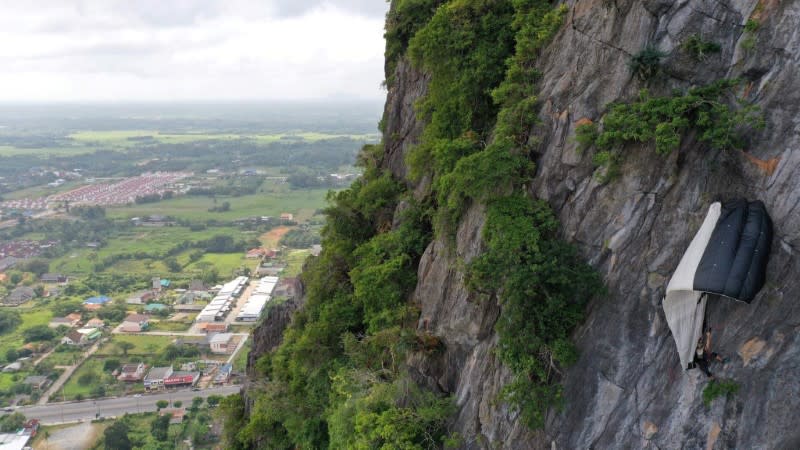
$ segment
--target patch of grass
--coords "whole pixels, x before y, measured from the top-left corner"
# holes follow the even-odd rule
[[[249,351],[250,353],[252,339],[248,339],[243,347],[236,356],[233,361],[233,365],[234,371],[245,373],[247,362]]]
[[[156,322],[151,320],[150,325],[150,330],[155,331],[173,331],[178,332],[187,331],[191,326],[191,322],[171,321],[165,320],[161,320]]]
[[[12,373],[0,373],[0,391],[8,391],[13,385],[21,383],[30,373],[23,371],[22,372]]]
[[[732,380],[711,380],[706,386],[703,391],[702,398],[703,396],[703,403],[708,408],[714,399],[725,396],[727,399],[739,391],[739,384]]]
[[[26,310],[16,308],[19,310],[22,320],[20,325],[12,332],[0,335],[0,358],[5,359],[5,353],[10,349],[20,349],[24,343],[22,333],[27,329],[35,326],[49,323],[53,315],[49,310],[43,308],[36,307]]]
[[[134,355],[151,356],[159,353],[175,339],[169,336],[135,335],[128,335],[116,334],[98,350],[97,355],[104,356],[118,356],[123,354],[114,343],[123,342],[128,342],[133,344],[135,347],[128,351],[128,355]]]
[[[302,267],[306,259],[310,254],[310,250],[302,249],[304,250],[289,250],[289,254],[285,257],[286,267],[281,274],[282,277],[295,277],[302,271]]]
[[[58,366],[66,366],[71,365],[78,361],[81,357],[82,353],[82,349],[75,349],[75,351],[71,350],[76,347],[68,347],[70,351],[55,351],[48,356],[46,360],[48,362]]]
[[[51,401],[72,400],[79,398],[87,398],[91,397],[95,389],[99,386],[103,386],[106,396],[110,396],[118,394],[124,390],[122,385],[109,373],[103,370],[103,358],[91,357],[83,362],[67,381],[63,388],[63,393],[60,391],[51,397]],[[93,380],[90,384],[83,385],[79,383],[81,376],[87,374],[93,374]]]

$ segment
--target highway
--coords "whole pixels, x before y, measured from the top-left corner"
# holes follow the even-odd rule
[[[87,400],[79,402],[52,403],[42,406],[26,406],[15,408],[15,412],[21,412],[28,418],[38,418],[42,424],[49,425],[95,419],[99,415],[105,417],[114,417],[121,416],[126,413],[135,413],[156,411],[156,401],[161,400],[173,401],[181,400],[185,406],[189,406],[193,398],[199,396],[205,398],[211,395],[218,395],[227,396],[239,392],[241,387],[236,385],[203,389],[197,392],[186,389],[171,391],[155,394],[143,394],[139,397],[131,396],[94,400]],[[1,414],[8,414],[6,411]]]

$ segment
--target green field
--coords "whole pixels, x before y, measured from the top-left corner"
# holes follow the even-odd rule
[[[97,143],[110,147],[129,147],[140,142],[128,138],[151,137],[156,141],[164,143],[182,143],[209,140],[227,140],[252,139],[262,143],[297,140],[316,141],[339,138],[350,138],[356,140],[376,141],[380,138],[377,133],[365,134],[333,134],[310,132],[284,133],[278,134],[243,134],[221,133],[164,133],[154,130],[110,130],[106,131],[83,131],[74,133],[69,136],[80,146],[88,144]]]
[[[151,321],[149,330],[154,331],[167,331],[180,332],[187,331],[192,325],[191,321],[175,321],[162,320],[158,321]]]
[[[243,348],[237,354],[233,361],[233,365],[234,371],[244,373],[246,369],[248,355],[250,351],[251,347],[252,339],[248,338]]]
[[[24,343],[22,335],[22,331],[37,325],[47,324],[53,316],[50,311],[43,309],[36,308],[30,310],[18,309],[21,314],[22,323],[16,329],[8,333],[0,335],[0,358],[5,359],[5,353],[10,349],[20,349]]]
[[[302,271],[302,267],[305,260],[310,254],[310,250],[290,250],[286,258],[286,262],[287,266],[281,274],[281,277],[295,277]]]
[[[47,357],[46,361],[54,365],[59,366],[67,366],[72,365],[80,359],[84,349],[79,349],[75,347],[66,347],[71,350],[74,349],[79,351],[55,351]]]
[[[109,372],[104,372],[103,368],[105,359],[93,356],[84,361],[81,365],[72,375],[64,385],[63,389],[52,396],[51,401],[74,400],[78,396],[85,398],[91,397],[94,389],[98,386],[103,386],[105,389],[105,396],[112,396],[119,395],[125,392],[140,392],[144,390],[142,384],[127,384],[117,381],[115,377]],[[93,374],[93,381],[85,386],[79,383],[80,376],[87,373]]]
[[[131,342],[135,347],[128,351],[129,356],[137,355],[146,356],[151,356],[161,352],[165,348],[175,339],[169,336],[135,335],[127,335],[115,334],[112,339],[101,347],[96,354],[100,356],[121,356],[122,353],[115,343],[120,342]]]
[[[183,241],[197,242],[218,235],[238,236],[242,232],[232,227],[213,227],[200,231],[191,231],[188,227],[171,227],[155,228],[137,227],[123,232],[115,238],[109,240],[105,246],[98,250],[86,248],[76,249],[52,261],[50,270],[77,275],[93,273],[95,263],[113,254],[142,252],[153,253],[163,253]],[[147,274],[155,276],[166,275],[170,273],[161,260],[139,259],[118,261],[112,266],[104,269],[109,272]],[[221,255],[219,264],[212,258],[207,259],[221,273],[229,273],[231,265],[240,266],[244,258],[244,254]],[[188,263],[189,250],[176,257],[181,263]]]
[[[202,196],[186,196],[154,203],[111,207],[107,209],[107,215],[111,218],[129,218],[152,215],[162,215],[194,221],[204,221],[212,219],[223,221],[228,221],[243,218],[261,216],[277,216],[284,212],[294,213],[298,221],[306,220],[313,216],[314,212],[325,204],[327,189],[295,190],[286,190],[278,192],[269,192],[233,197],[216,196],[216,201],[208,197]],[[230,202],[230,211],[209,213],[210,208],[221,205],[225,202]]]

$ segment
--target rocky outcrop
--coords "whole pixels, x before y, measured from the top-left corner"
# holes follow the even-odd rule
[[[463,286],[462,264],[480,252],[481,207],[473,206],[460,226],[455,245],[435,240],[422,257],[414,299],[421,309],[419,328],[441,337],[446,349],[435,355],[413,355],[409,362],[417,378],[454,396],[460,408],[451,428],[464,438],[464,448],[711,448],[800,448],[800,435],[795,412],[800,406],[800,275],[800,100],[800,1],[583,0],[566,2],[570,9],[565,25],[540,58],[542,123],[536,126],[538,174],[529,190],[550,202],[563,223],[563,237],[577,244],[587,259],[602,272],[611,294],[589,304],[587,319],[574,335],[583,356],[564,376],[565,405],[562,411],[552,411],[543,432],[529,433],[496,397],[509,375],[493,356],[498,305],[475,302]],[[738,196],[763,200],[776,223],[767,285],[751,305],[711,297],[706,318],[713,329],[715,350],[730,358],[729,363],[711,368],[720,377],[737,381],[739,393],[704,406],[701,393],[708,380],[698,371],[683,372],[661,308],[666,283],[713,199]],[[658,95],[727,77],[745,80],[740,94],[763,109],[768,127],[752,136],[749,153],[712,150],[686,135],[678,152],[658,157],[650,146],[629,146],[619,179],[605,185],[597,179],[590,155],[578,152],[573,138],[575,122],[583,118],[599,120],[607,103],[631,98],[645,86]],[[388,167],[397,175],[405,174],[401,157],[419,135],[420,126],[413,117],[412,101],[424,92],[425,77],[404,66],[387,104]],[[627,60],[648,44],[666,52],[661,73],[646,85],[631,75]],[[681,49],[681,43],[694,33],[721,45],[721,51],[698,63]],[[744,31],[749,17],[761,23],[755,32]]]
[[[422,132],[424,124],[417,117],[414,106],[417,101],[426,94],[429,75],[413,67],[405,58],[401,58],[395,70],[395,80],[389,88],[384,113],[384,154],[381,166],[391,171],[397,179],[405,179],[408,171],[405,161],[406,156],[411,147],[417,143]]]
[[[247,373],[250,378],[255,377],[256,362],[259,356],[270,352],[279,346],[282,341],[283,333],[290,323],[294,312],[302,306],[302,291],[296,293],[295,297],[277,305],[270,307],[265,313],[263,321],[256,327],[255,327],[251,336],[252,342],[251,350],[248,355],[247,368]]]

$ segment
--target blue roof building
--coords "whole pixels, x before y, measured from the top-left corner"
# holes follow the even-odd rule
[[[84,304],[105,304],[111,301],[110,297],[104,296],[98,296],[94,297],[91,297],[84,301]]]

